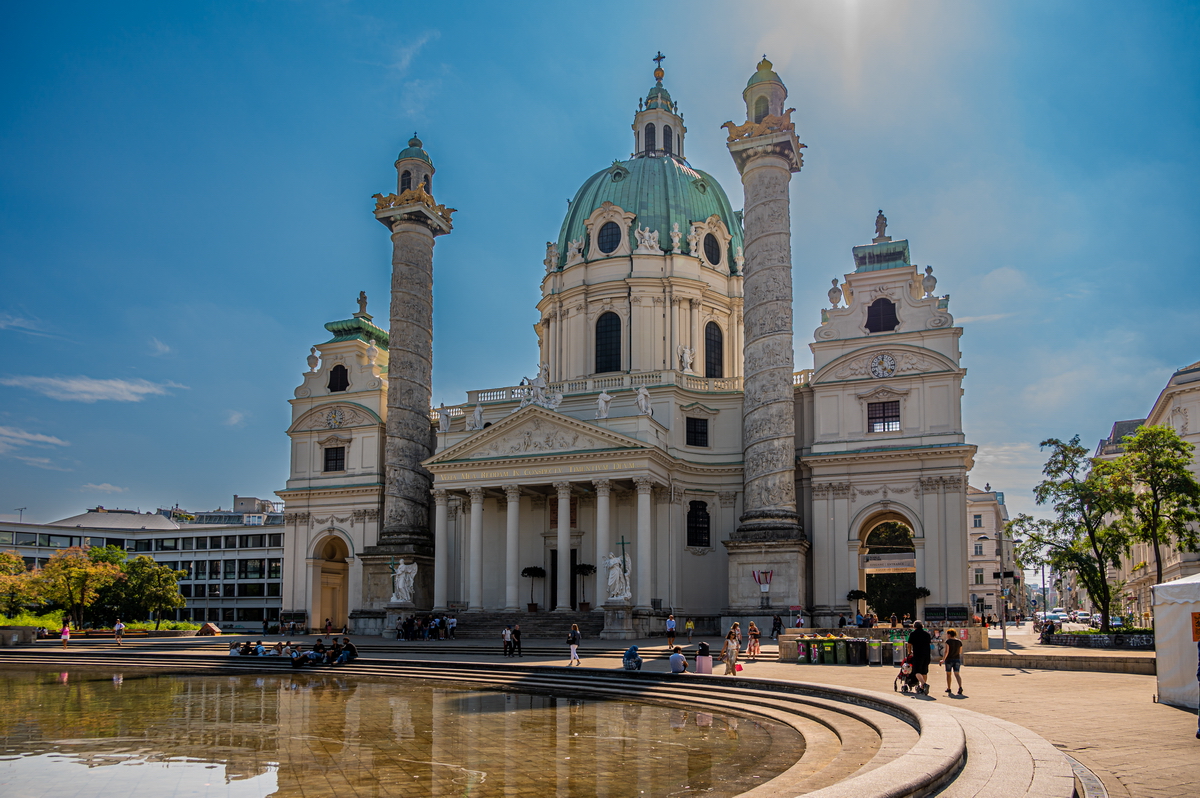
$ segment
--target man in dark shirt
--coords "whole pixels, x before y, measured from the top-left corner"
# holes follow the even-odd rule
[[[924,630],[922,622],[916,621],[913,625],[913,630],[908,637],[907,646],[907,652],[911,660],[913,672],[919,682],[918,693],[928,695],[927,679],[931,657],[931,636]]]
[[[949,629],[946,633],[945,643],[946,647],[945,654],[941,662],[945,669],[947,687],[945,693],[952,696],[951,683],[951,674],[957,679],[959,696],[963,696],[963,687],[961,675],[963,642],[957,638],[957,630]]]

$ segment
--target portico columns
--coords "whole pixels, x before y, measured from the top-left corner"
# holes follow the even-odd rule
[[[446,600],[448,581],[448,496],[445,490],[435,489],[431,491],[434,498],[435,506],[435,520],[434,527],[435,539],[434,582],[434,611],[442,611],[446,609]]]
[[[519,532],[520,490],[517,485],[504,485],[507,502],[506,550],[505,568],[506,580],[506,593],[505,610],[510,611],[517,611],[519,598]]]
[[[611,481],[602,479],[592,481],[596,491],[596,557],[595,562],[599,564],[604,562],[609,552],[610,499]],[[607,600],[607,570],[601,567],[597,576],[595,588],[596,603],[598,607],[602,607]]]
[[[636,557],[635,563],[636,573],[636,593],[634,600],[636,608],[650,609],[651,577],[651,504],[653,481],[646,477],[634,478],[637,494],[637,518],[635,547]]]
[[[555,611],[566,612],[571,611],[570,600],[570,579],[574,578],[570,571],[570,482],[556,482],[552,484],[557,491],[558,507],[557,534],[557,591]]]
[[[483,611],[482,516],[483,504],[483,492],[481,488],[469,488],[468,492],[471,502],[471,511],[469,541],[469,612]]]

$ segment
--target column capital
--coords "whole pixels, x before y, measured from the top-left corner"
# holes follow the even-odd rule
[[[466,489],[471,501],[472,504],[482,504],[483,500],[483,489],[480,487],[473,487]]]
[[[434,499],[436,506],[446,506],[448,503],[448,492],[443,489],[432,489],[430,492]]]
[[[503,487],[506,497],[509,502],[515,502],[519,501],[520,493],[520,487],[517,485],[504,485]]]
[[[651,478],[647,477],[638,477],[633,480],[635,484],[638,495],[649,495],[653,489],[655,484]]]
[[[559,497],[569,496],[571,488],[571,483],[566,481],[561,481],[552,483]]]
[[[607,479],[599,479],[597,480],[593,480],[592,483],[596,491],[598,497],[608,498],[611,491],[611,480]]]

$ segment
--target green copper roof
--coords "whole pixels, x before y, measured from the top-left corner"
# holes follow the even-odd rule
[[[863,272],[876,271],[895,268],[911,268],[909,247],[908,240],[901,240],[853,247],[853,255],[857,272]]]
[[[432,167],[433,163],[427,152],[422,149],[422,144],[421,140],[415,136],[408,142],[408,147],[399,153],[397,160],[412,158],[424,161]]]
[[[673,107],[671,98],[669,93],[662,85],[660,80],[647,94],[645,106],[647,110],[654,108],[663,108],[673,112]]]
[[[388,345],[388,336],[386,332],[365,318],[359,317],[349,319],[329,322],[323,326],[335,336],[325,343],[330,343],[353,340],[373,341],[379,346],[386,349]]]
[[[747,88],[757,83],[771,81],[782,83],[778,75],[772,70],[773,64],[764,57],[758,66],[756,73],[751,76],[747,83]]]
[[[678,223],[682,238],[680,244],[684,252],[688,252],[686,238],[692,222],[702,221],[715,214],[722,220],[732,236],[727,260],[732,266],[737,249],[743,245],[741,220],[734,212],[724,190],[712,176],[691,167],[682,159],[672,156],[651,157],[645,156],[625,161],[616,161],[609,167],[589,177],[575,195],[562,226],[558,240],[561,267],[565,260],[568,242],[586,236],[585,219],[606,200],[637,216],[629,231],[631,247],[636,248],[635,226],[658,231],[660,244],[665,250],[670,249],[672,225]]]

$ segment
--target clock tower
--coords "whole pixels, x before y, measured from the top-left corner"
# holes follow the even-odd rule
[[[821,325],[814,331],[814,367],[807,385],[796,391],[801,466],[798,489],[812,500],[803,504],[811,517],[804,519],[815,551],[822,551],[827,568],[814,569],[812,592],[815,625],[834,625],[840,612],[852,615],[856,606],[846,598],[848,591],[882,586],[910,597],[913,617],[965,622],[968,605],[966,488],[975,448],[965,442],[961,411],[962,381],[965,375],[958,343],[963,331],[949,314],[949,295],[935,295],[938,278],[912,264],[908,240],[893,240],[886,233],[887,220],[880,211],[873,243],[853,248],[854,269],[828,291],[831,307],[821,311]]]

